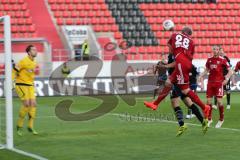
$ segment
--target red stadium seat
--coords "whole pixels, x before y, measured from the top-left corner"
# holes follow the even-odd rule
[[[70,16],[69,12],[68,11],[64,11],[62,16],[64,17],[62,18],[66,18]]]
[[[227,50],[229,50],[233,53],[237,48],[235,46],[238,41],[236,37],[240,37],[240,19],[239,17],[240,11],[238,11],[240,5],[240,1],[229,0],[232,2],[227,4],[228,0],[224,0],[217,4],[183,3],[142,3],[138,5],[146,17],[146,19],[154,33],[160,42],[160,45],[165,45],[169,37],[170,32],[163,32],[162,22],[166,19],[172,19],[176,25],[176,31],[180,31],[183,25],[188,25],[192,26],[194,33],[193,37],[196,44],[200,46],[195,51],[201,53],[211,52],[211,45],[218,43],[222,43],[222,45],[226,45]],[[58,25],[62,25],[65,20],[67,24],[74,24],[83,25],[85,24],[92,25],[95,32],[113,32],[115,40],[119,41],[123,40],[122,33],[119,32],[116,20],[112,15],[108,5],[104,0],[58,0],[58,4],[55,0],[48,0],[52,11]],[[141,55],[132,53],[131,49],[127,54],[128,58],[134,59],[136,58],[155,59],[160,55],[155,53],[169,52],[168,51],[167,47],[159,46],[159,52],[157,47],[144,47],[139,47]],[[201,58],[207,57],[209,55],[199,54]],[[32,25],[29,23],[24,19],[25,24]],[[15,17],[23,17],[20,16],[13,13]],[[56,11],[60,9],[60,13]],[[58,19],[63,16],[63,19]],[[17,10],[17,7],[13,9]]]
[[[58,18],[57,21],[58,26],[59,25],[63,25],[63,19],[62,18]]]
[[[69,6],[68,4],[68,9],[69,11],[73,11],[74,9],[74,5],[70,4]]]

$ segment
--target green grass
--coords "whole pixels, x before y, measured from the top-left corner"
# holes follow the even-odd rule
[[[14,132],[14,141],[16,148],[33,153],[37,154],[52,160],[77,160],[81,159],[86,160],[105,160],[109,159],[120,160],[157,160],[165,159],[169,160],[184,159],[186,160],[195,159],[219,160],[217,159],[237,160],[240,156],[240,115],[239,93],[234,93],[232,97],[232,106],[231,110],[225,110],[225,121],[223,125],[224,128],[231,128],[238,129],[237,131],[226,129],[220,129],[210,128],[207,134],[203,136],[200,126],[196,126],[188,125],[188,129],[186,133],[180,137],[175,137],[177,124],[173,123],[146,120],[141,118],[131,120],[129,115],[139,116],[148,116],[154,113],[157,118],[166,115],[172,119],[173,115],[169,99],[162,103],[158,111],[151,111],[143,106],[143,99],[138,99],[137,103],[134,107],[128,106],[125,102],[120,99],[117,107],[110,113],[95,119],[83,122],[69,122],[63,121],[55,117],[55,104],[60,100],[70,98],[75,101],[70,111],[77,113],[85,111],[95,107],[100,103],[100,100],[86,97],[54,97],[38,98],[38,113],[35,126],[39,133],[39,136],[34,136],[25,131],[23,137],[19,137]],[[26,158],[5,150],[0,150],[0,160],[11,159],[20,159],[25,160]],[[16,120],[20,103],[18,99],[14,99],[14,122]],[[214,121],[213,125],[215,125],[218,117],[218,111],[214,111]],[[185,121],[189,123],[200,124],[194,119]],[[113,114],[128,114],[127,118]],[[105,99],[110,99],[110,96],[106,96]],[[187,108],[182,105],[184,110]],[[204,99],[203,94],[200,96]],[[131,95],[127,97],[133,98]]]

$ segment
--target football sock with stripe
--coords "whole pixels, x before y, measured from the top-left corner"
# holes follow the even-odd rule
[[[175,113],[179,126],[183,126],[184,124],[183,114],[182,110],[179,106],[174,108]]]
[[[212,104],[207,104],[210,106],[209,117],[208,115],[208,120],[211,120],[212,118],[212,111],[213,107],[212,109]]]
[[[203,117],[197,106],[194,104],[192,104],[190,108],[191,109],[193,114],[195,114],[198,120],[202,123],[203,121]]]
[[[220,117],[219,120],[222,121],[224,120],[224,107],[225,106],[221,105],[219,107],[219,113]]]

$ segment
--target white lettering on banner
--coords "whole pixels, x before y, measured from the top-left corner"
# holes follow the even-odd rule
[[[132,80],[128,77],[126,77],[127,85],[127,90],[128,94],[135,93],[133,92],[138,93],[139,90],[138,85],[138,79],[132,79]]]
[[[115,93],[116,94],[126,94],[126,90],[124,90],[124,79],[114,79],[114,89],[116,90]]]
[[[93,92],[94,94],[98,94],[99,93],[97,89],[98,87],[97,83],[100,82],[100,79],[96,79],[95,81],[93,80],[88,81],[91,82],[93,85],[92,84],[93,88]]]
[[[53,96],[54,94],[54,92],[52,88],[50,87],[49,82],[50,81],[46,80],[45,79],[44,84],[47,85],[48,89],[48,94],[49,96]],[[54,84],[53,80],[52,82],[51,80],[52,84]]]
[[[87,87],[87,85],[86,81],[82,79],[78,79],[77,81],[76,79],[76,85],[78,86],[77,89],[77,94],[80,95],[86,95],[90,94],[88,90],[87,89],[83,89]]]
[[[105,91],[108,93],[112,92],[110,90],[110,85],[112,81],[110,80],[112,79],[104,79],[105,85]]]
[[[108,77],[94,78],[88,78],[84,79],[80,78],[75,78],[62,81],[63,80],[57,79],[56,79],[49,81],[48,78],[36,78],[35,83],[35,88],[36,96],[56,96],[63,95],[61,96],[68,95],[87,95],[110,94],[128,94],[141,93],[142,91],[146,91],[150,93],[155,88],[152,88],[146,84],[141,84],[141,78],[140,80],[138,76],[134,77],[120,77],[112,78]],[[238,75],[236,78],[236,84],[235,86],[231,86],[231,90],[234,91],[240,91],[240,78]],[[0,97],[3,97],[4,91],[3,79],[0,79]],[[204,79],[203,90],[202,90],[198,86],[197,91],[206,91],[207,87],[207,79]],[[14,90],[13,95],[13,96],[17,96]],[[50,87],[54,87],[53,91],[53,88]]]
[[[38,96],[45,96],[44,91],[43,93],[44,83],[43,85],[42,81],[35,80],[37,81],[34,82],[35,88],[35,95]]]
[[[73,91],[75,82],[75,80],[70,80],[70,84],[68,80],[64,80],[64,85],[61,81],[57,81],[57,85],[59,89],[61,95],[73,95]]]
[[[240,90],[240,82],[239,80],[236,84],[237,91],[238,90]]]

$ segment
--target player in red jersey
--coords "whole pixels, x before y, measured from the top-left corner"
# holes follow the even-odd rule
[[[238,61],[233,72],[234,76],[233,79],[233,81],[234,79],[233,84],[236,85],[235,80],[234,81],[236,74],[236,73],[240,71],[240,61]]]
[[[240,71],[240,61],[238,61],[235,67],[234,71],[235,73],[239,71]]]
[[[208,58],[207,62],[206,63],[206,68],[204,72],[200,75],[200,79],[208,73],[209,73],[208,79],[207,90],[206,97],[207,95],[207,103],[210,107],[211,106],[210,112],[208,118],[208,126],[209,124],[209,127],[212,122],[212,104],[211,104],[213,96],[217,97],[217,103],[219,110],[220,117],[218,122],[215,127],[216,128],[220,128],[222,125],[224,121],[224,109],[222,100],[224,89],[223,91],[223,86],[227,84],[232,74],[229,63],[227,61],[224,57],[220,56],[220,46],[215,45],[214,47],[213,45],[213,57]],[[227,69],[227,73],[224,78],[223,70],[226,69]]]
[[[176,67],[175,68],[173,72],[166,82],[165,86],[159,94],[158,98],[155,101],[151,102],[144,102],[145,106],[154,110],[158,108],[159,103],[167,96],[172,88],[172,84],[176,84],[181,90],[183,94],[187,96],[203,110],[205,117],[206,118],[207,118],[209,113],[210,107],[202,102],[197,95],[197,94],[192,91],[189,86],[189,73],[191,72],[192,66],[192,62],[194,51],[194,43],[192,39],[190,37],[192,34],[192,29],[188,27],[184,27],[181,33],[173,33],[168,42],[169,50],[173,53],[175,60],[175,62],[171,64]]]

